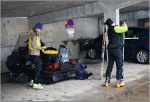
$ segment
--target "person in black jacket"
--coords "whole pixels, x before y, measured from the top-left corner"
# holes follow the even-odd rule
[[[128,29],[127,25],[125,24],[127,23],[123,23],[122,26],[116,26],[113,20],[109,18],[108,18],[104,24],[108,26],[108,40],[109,40],[107,48],[108,50],[108,66],[106,72],[106,76],[105,85],[106,87],[110,85],[111,74],[113,67],[115,61],[116,63],[117,70],[116,73],[116,78],[117,80],[116,87],[118,87],[118,88],[123,86],[125,85],[123,81],[123,76],[122,61],[122,47],[124,46],[123,41],[123,33],[127,31]]]

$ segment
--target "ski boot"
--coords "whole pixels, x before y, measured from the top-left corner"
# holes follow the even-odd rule
[[[40,84],[33,84],[33,89],[35,89],[39,90],[43,89],[43,86]]]
[[[116,87],[119,88],[125,86],[124,82],[122,81],[124,80],[117,80],[117,82]]]
[[[110,84],[110,79],[107,77],[105,81],[105,87],[108,87]]]

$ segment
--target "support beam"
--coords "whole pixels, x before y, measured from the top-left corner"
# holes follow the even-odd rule
[[[149,14],[150,9],[146,9],[148,10],[143,10],[132,12],[121,14],[120,15],[120,19],[121,21],[130,20],[134,20],[138,19],[149,18],[150,16],[150,12]]]
[[[119,9],[116,9],[116,13],[115,11],[116,17],[116,25],[119,25],[120,19],[119,13]]]
[[[125,8],[125,7],[133,5],[139,3],[143,1],[146,1],[144,0],[125,0],[119,1],[121,0],[116,0],[115,3],[115,8],[118,9]]]
[[[43,24],[47,24],[51,23],[65,20],[70,19],[81,17],[97,16],[101,16],[102,17],[104,12],[107,12],[107,9],[109,9],[113,11],[116,9],[118,9],[126,7],[143,1],[145,0],[122,0],[120,1],[116,0],[112,0],[110,1],[104,1],[106,2],[102,1],[94,2],[78,6],[65,9],[56,11],[49,13],[48,13],[41,15],[29,17],[29,23],[30,27],[31,27],[37,23],[38,22],[42,22]],[[109,17],[113,18],[115,20],[116,17],[111,17],[115,15],[114,14]]]

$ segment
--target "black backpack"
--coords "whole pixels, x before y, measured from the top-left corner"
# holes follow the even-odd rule
[[[25,75],[25,73],[18,74],[16,73],[10,73],[9,76],[9,81],[13,83],[27,83],[29,78],[27,78],[29,77]]]

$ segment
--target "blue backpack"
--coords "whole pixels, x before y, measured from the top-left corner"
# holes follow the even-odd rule
[[[90,73],[87,73],[85,69],[88,67],[84,64],[80,64],[78,67],[77,71],[76,72],[76,78],[82,80],[86,79],[90,76],[94,74]]]

